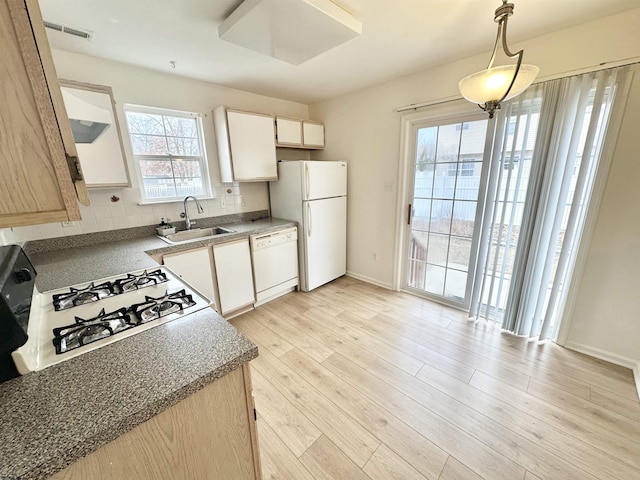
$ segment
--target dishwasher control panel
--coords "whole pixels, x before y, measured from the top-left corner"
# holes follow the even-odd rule
[[[297,241],[297,227],[293,227],[285,230],[270,233],[250,236],[252,250],[257,250],[276,246],[284,243]]]

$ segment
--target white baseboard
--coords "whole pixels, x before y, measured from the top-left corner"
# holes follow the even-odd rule
[[[607,361],[614,364],[631,369],[635,368],[638,364],[637,360],[632,359],[622,356],[597,348],[569,341],[564,346],[572,350]]]
[[[569,341],[565,343],[564,347],[609,362],[632,370],[639,399],[640,399],[640,361],[621,356],[601,349]]]
[[[381,282],[377,280],[351,271],[346,271],[346,275],[353,278],[369,283],[391,290],[393,290],[392,285],[388,283]]]

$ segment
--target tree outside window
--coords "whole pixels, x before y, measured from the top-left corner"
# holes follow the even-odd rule
[[[200,196],[209,196],[210,191],[200,115],[187,112],[170,111],[147,107],[126,106],[126,114],[132,148],[139,172],[143,199],[150,201],[173,199],[179,200],[189,195]]]

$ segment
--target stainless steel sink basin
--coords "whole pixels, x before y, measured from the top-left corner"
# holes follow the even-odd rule
[[[170,244],[179,244],[191,241],[212,238],[219,235],[234,233],[236,232],[233,230],[221,227],[213,227],[211,228],[199,228],[181,231],[166,236],[160,236],[161,239]]]

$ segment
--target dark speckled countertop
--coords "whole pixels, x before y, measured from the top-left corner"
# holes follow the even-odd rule
[[[204,309],[40,371],[0,384],[0,479],[35,479],[46,478],[107,443],[257,356],[258,348],[214,311],[210,309]],[[37,284],[40,292],[157,265],[148,255],[181,251],[203,244],[222,242],[295,225],[291,222],[270,218],[227,225],[237,232],[205,241],[171,246],[154,235],[29,254],[38,272]]]
[[[38,273],[36,283],[39,291],[46,291],[133,271],[158,265],[150,256],[182,251],[204,245],[229,241],[245,237],[252,234],[265,233],[296,225],[295,222],[274,218],[266,218],[254,221],[244,221],[222,225],[235,231],[233,233],[220,235],[206,240],[197,240],[172,246],[154,235],[112,241],[94,244],[42,251],[33,251],[28,244],[26,250]],[[74,242],[63,237],[55,240],[58,245],[63,244],[65,240]]]

